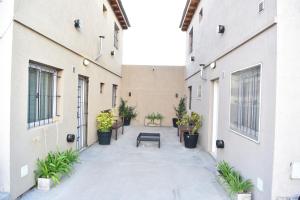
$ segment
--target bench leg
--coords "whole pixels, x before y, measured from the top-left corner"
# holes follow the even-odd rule
[[[116,133],[115,138],[115,140],[117,140],[118,130],[119,129],[115,129],[115,135]]]
[[[160,141],[159,139],[158,146],[160,149]]]
[[[140,142],[139,141],[137,138],[137,142],[136,147],[138,147]]]
[[[124,131],[124,126],[122,126],[122,136]]]

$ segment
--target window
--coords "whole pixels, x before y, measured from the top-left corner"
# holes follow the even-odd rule
[[[30,62],[29,65],[28,98],[28,127],[30,128],[42,125],[51,123],[53,120],[53,118],[56,114],[56,86],[57,72],[55,69],[36,63]]]
[[[233,73],[231,77],[231,94],[230,117],[230,128],[235,131],[247,137],[257,141],[258,140],[259,124],[260,95],[260,73],[261,65],[259,65],[254,67]]]
[[[113,84],[112,93],[112,107],[115,108],[116,106],[117,92],[117,88],[118,86]]]
[[[203,9],[202,7],[199,13],[199,24],[202,20],[203,16]]]
[[[102,10],[104,14],[105,13],[107,12],[107,9],[105,5],[103,4]]]
[[[191,111],[192,99],[192,86],[189,86],[188,88],[189,92],[188,90],[189,94],[189,105],[188,106]]]
[[[260,14],[263,10],[264,12],[265,6],[264,5],[264,1],[261,1],[259,4],[259,12]]]
[[[200,84],[197,89],[197,97],[200,98],[202,97],[202,88]]]
[[[193,28],[192,28],[189,33],[189,53],[192,53],[193,49]]]
[[[119,47],[119,28],[117,24],[115,22],[114,27],[114,46],[117,50]]]
[[[102,94],[103,93],[104,83],[102,81],[100,84],[100,93]]]

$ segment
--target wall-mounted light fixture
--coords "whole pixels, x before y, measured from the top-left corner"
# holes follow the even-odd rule
[[[81,28],[80,27],[80,19],[76,19],[75,21],[74,19],[74,27],[77,29]]]
[[[225,146],[224,141],[222,140],[216,140],[216,147],[220,149],[223,149]]]
[[[114,50],[111,51],[111,56],[114,56],[115,54]]]
[[[90,63],[91,62],[87,59],[85,59],[84,58],[83,63],[84,66],[88,66]]]
[[[195,61],[195,57],[193,56],[191,56],[190,59],[192,62]]]
[[[179,96],[177,92],[175,95],[176,98],[179,98],[177,97]]]
[[[210,65],[210,67],[211,69],[215,69],[216,67],[216,62],[212,62]]]
[[[130,98],[132,94],[131,93],[130,91],[128,95],[129,95],[129,96]]]
[[[100,93],[102,94],[103,93],[104,83],[102,81],[100,84]]]
[[[217,30],[218,33],[223,34],[225,33],[225,26],[223,25],[218,25]]]

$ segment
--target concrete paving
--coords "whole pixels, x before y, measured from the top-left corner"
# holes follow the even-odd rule
[[[82,152],[80,157],[81,163],[77,164],[72,175],[63,179],[61,184],[46,192],[34,189],[28,192],[21,197],[22,200],[108,200],[225,200],[229,199],[224,191],[215,179],[215,161],[210,155],[199,148],[195,149],[186,149],[179,142],[177,135],[177,129],[173,128],[131,127],[125,127],[124,135],[121,135],[116,142],[113,138],[111,145],[107,146],[94,145]],[[136,138],[138,133],[143,131],[146,132],[157,132],[161,133],[161,148],[159,149],[157,143],[153,142],[142,142],[138,148],[136,146]]]

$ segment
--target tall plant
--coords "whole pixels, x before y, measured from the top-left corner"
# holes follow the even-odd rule
[[[97,130],[101,132],[109,132],[111,130],[114,120],[113,114],[110,112],[101,112],[97,117],[96,119],[97,123]]]
[[[174,107],[176,114],[177,118],[180,119],[187,113],[186,106],[186,99],[182,97],[179,102],[178,106],[176,107]]]
[[[121,100],[118,110],[119,110],[119,114],[121,117],[128,118],[132,118],[132,119],[136,118],[137,114],[136,110],[135,112],[135,107],[129,106],[127,105],[127,101],[125,101],[122,97]]]

